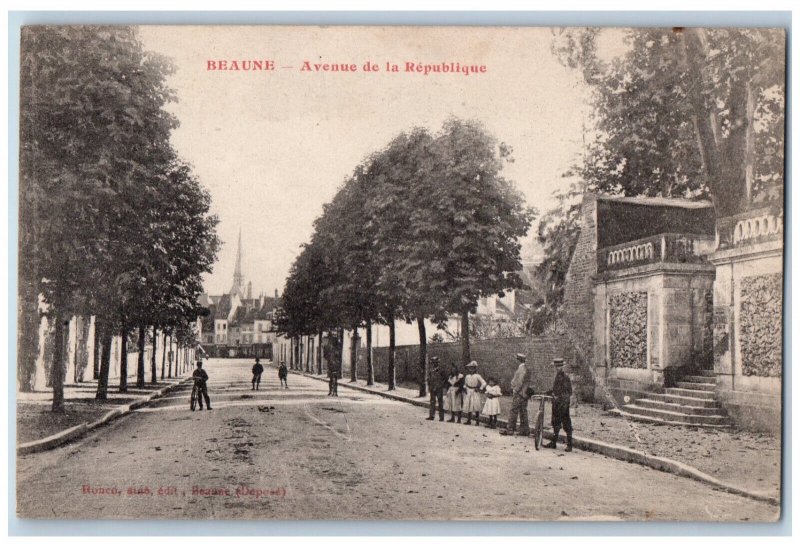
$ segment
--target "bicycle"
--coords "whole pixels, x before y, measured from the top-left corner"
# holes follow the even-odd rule
[[[191,411],[195,411],[198,402],[201,395],[201,391],[197,382],[194,382],[190,398],[190,407]]]
[[[539,399],[539,407],[534,422],[533,436],[536,450],[539,450],[542,445],[544,427],[545,407],[545,400],[551,400],[552,402],[553,397],[548,395],[532,395],[531,399]]]

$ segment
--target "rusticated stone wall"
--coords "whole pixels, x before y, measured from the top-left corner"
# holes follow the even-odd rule
[[[611,367],[634,368],[641,369],[647,367],[647,292],[627,292],[609,295],[610,331],[610,363]]]
[[[739,328],[742,357],[742,373],[747,376],[781,376],[782,350],[782,274],[769,274],[741,278],[740,291],[740,309]]]

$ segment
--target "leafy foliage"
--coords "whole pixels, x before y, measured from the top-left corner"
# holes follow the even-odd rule
[[[624,31],[596,29],[566,29],[555,34],[551,49],[564,65],[579,70],[592,93],[593,126],[582,162],[564,175],[577,181],[559,195],[559,206],[544,216],[538,230],[547,255],[537,274],[547,289],[546,315],[554,315],[563,297],[563,283],[578,233],[576,197],[587,191],[629,196],[655,196],[713,200],[718,218],[744,211],[750,204],[781,203],[783,194],[784,100],[784,53],[785,37],[782,31],[765,29],[634,29]],[[624,54],[611,58],[603,52],[604,33],[620,33]]]
[[[172,69],[168,60],[144,51],[133,27],[42,27],[23,29],[21,71],[20,298],[25,320],[21,322],[21,338],[28,340],[39,321],[30,302],[42,295],[49,313],[59,320],[74,315],[96,315],[98,328],[107,333],[131,322],[187,330],[198,314],[196,300],[202,288],[200,276],[211,269],[219,245],[215,234],[216,218],[209,214],[210,198],[172,149],[169,138],[178,121],[164,108],[175,97],[165,82]],[[29,379],[34,357],[28,352],[20,352],[20,380]],[[54,410],[61,407],[59,388],[54,381]],[[61,356],[56,352],[53,366],[60,367]]]

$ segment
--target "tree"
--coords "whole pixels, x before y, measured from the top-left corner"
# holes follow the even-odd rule
[[[566,271],[577,236],[575,194],[589,191],[629,196],[655,196],[713,200],[717,218],[733,215],[753,205],[781,204],[783,191],[784,96],[785,34],[779,29],[631,29],[624,31],[589,29],[559,31],[553,41],[552,52],[566,65],[579,71],[592,93],[593,125],[582,163],[565,174],[579,181],[561,195],[562,202],[539,229],[548,257],[537,273],[551,292],[548,304],[551,309],[560,303]],[[608,61],[599,51],[599,39],[603,32],[623,32],[624,54]]]
[[[446,122],[435,143],[436,166],[431,190],[436,201],[433,210],[433,219],[436,225],[431,234],[439,244],[440,251],[434,262],[444,275],[439,277],[448,296],[446,311],[461,315],[462,351],[462,362],[470,361],[469,332],[469,314],[474,313],[479,297],[503,295],[504,291],[524,287],[518,273],[522,268],[520,260],[521,239],[526,235],[536,214],[535,209],[527,206],[521,193],[501,174],[503,163],[512,161],[510,149],[487,133],[478,122],[453,119]]]
[[[174,98],[164,81],[171,68],[165,59],[144,51],[133,27],[70,27],[27,27],[23,32],[21,83],[20,284],[21,342],[20,379],[30,378],[32,328],[39,323],[32,304],[42,295],[56,326],[73,315],[94,315],[103,350],[99,368],[98,400],[106,397],[112,333],[141,324],[145,288],[167,284],[169,277],[154,274],[167,272],[180,282],[182,299],[196,299],[201,281],[195,268],[188,271],[170,258],[176,247],[165,246],[164,239],[175,235],[155,225],[165,210],[185,212],[174,220],[172,228],[186,231],[211,252],[194,256],[202,271],[208,271],[207,257],[215,253],[214,218],[207,215],[207,195],[204,210],[199,214],[187,185],[175,184],[176,158],[168,139],[177,122],[163,107]],[[55,349],[53,410],[63,410],[63,355]],[[198,223],[204,227],[200,232],[194,231]],[[63,327],[56,335],[63,338]],[[53,347],[64,345],[60,339]]]

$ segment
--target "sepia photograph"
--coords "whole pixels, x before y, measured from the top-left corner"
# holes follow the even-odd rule
[[[774,523],[782,517],[784,394],[784,189],[787,33],[780,27],[666,27],[127,25],[23,25],[19,47],[19,161],[16,277],[16,415],[16,517],[28,520],[464,521]]]

